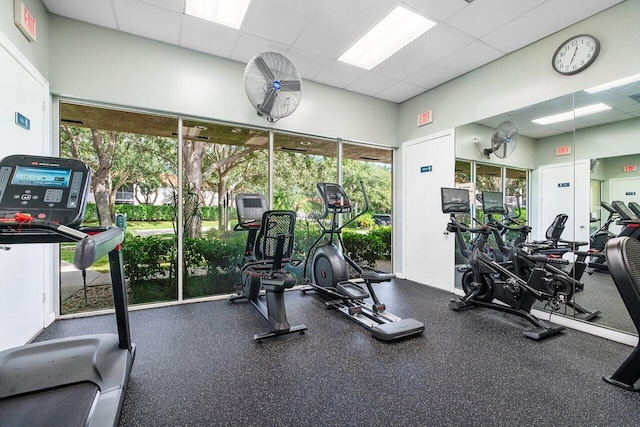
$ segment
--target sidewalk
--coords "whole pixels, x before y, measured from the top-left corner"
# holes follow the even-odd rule
[[[70,262],[61,261],[61,301],[64,301],[76,292],[84,288],[83,281],[82,272],[78,270]],[[106,284],[110,286],[110,275],[107,273],[101,273],[96,271],[88,270],[86,272],[86,281],[87,287]]]

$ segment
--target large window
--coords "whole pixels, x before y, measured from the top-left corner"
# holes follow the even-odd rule
[[[388,272],[392,270],[391,264],[392,216],[392,150],[344,143],[342,147],[343,158],[342,165],[343,187],[354,203],[356,216],[366,207],[362,188],[366,191],[369,211],[352,223],[353,227],[346,230],[344,237],[347,251],[351,257],[361,266]]]
[[[177,188],[178,141],[175,134],[179,121],[175,118],[130,112],[62,102],[60,106],[60,156],[77,158],[87,163],[92,171],[90,194],[82,226],[111,225],[117,220],[124,228],[126,219],[127,233],[123,249],[130,304],[136,304],[174,300],[178,299],[177,284],[176,196]],[[102,258],[87,271],[76,271],[72,265],[74,245],[61,244],[61,266],[60,313],[65,314],[113,307],[107,257]]]
[[[122,247],[130,304],[146,304],[232,293],[240,279],[237,268],[244,254],[247,232],[233,229],[237,221],[235,196],[240,193],[261,193],[272,202],[271,209],[294,210],[297,218],[294,257],[304,258],[311,244],[320,233],[317,219],[322,210],[315,186],[320,182],[340,182],[339,169],[346,190],[353,199],[356,215],[366,208],[360,185],[362,180],[369,195],[370,211],[345,230],[345,240],[353,259],[366,266],[390,269],[391,246],[391,150],[326,139],[183,118],[161,116],[65,102],[60,102],[60,152],[62,156],[79,158],[89,164],[93,172],[91,194],[84,225],[115,224],[126,228],[126,238]],[[70,263],[74,250],[62,245],[61,315],[112,307],[106,259],[85,272],[74,271]],[[292,271],[302,280],[303,272],[300,266]],[[376,246],[369,241],[383,242]]]
[[[233,229],[237,219],[234,200],[237,193],[254,193],[267,194],[268,184],[268,132],[233,126],[228,126],[207,122],[183,120],[183,141],[182,218],[184,230],[183,249],[183,298],[192,298],[232,293],[238,280],[237,268],[243,257],[247,232]]]

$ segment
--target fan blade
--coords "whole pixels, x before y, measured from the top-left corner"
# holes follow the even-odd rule
[[[276,97],[276,90],[272,89],[266,93],[263,103],[258,106],[258,111],[266,116],[270,116]]]
[[[301,89],[301,82],[298,80],[284,80],[280,81],[281,86],[280,89],[284,91],[300,91]]]
[[[257,67],[266,79],[271,82],[275,80],[275,78],[273,74],[262,57],[261,56],[257,56],[254,61]]]

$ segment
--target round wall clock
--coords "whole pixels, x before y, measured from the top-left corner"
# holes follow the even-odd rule
[[[552,65],[555,71],[564,75],[570,75],[578,73],[590,66],[594,62],[598,55],[600,50],[600,42],[596,37],[586,34],[580,34],[572,37],[563,43],[555,52],[552,59]]]

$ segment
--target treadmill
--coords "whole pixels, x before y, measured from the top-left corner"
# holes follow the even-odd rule
[[[0,352],[0,426],[76,425],[89,426],[117,426],[135,354],[135,344],[131,343],[122,256],[120,245],[123,240],[123,231],[116,227],[79,227],[83,219],[90,178],[90,169],[80,160],[21,155],[13,155],[0,160],[0,245],[73,242],[77,243],[74,258],[74,266],[83,271],[104,255],[108,255],[118,334],[88,335],[29,344]],[[15,285],[3,283],[0,286]]]

